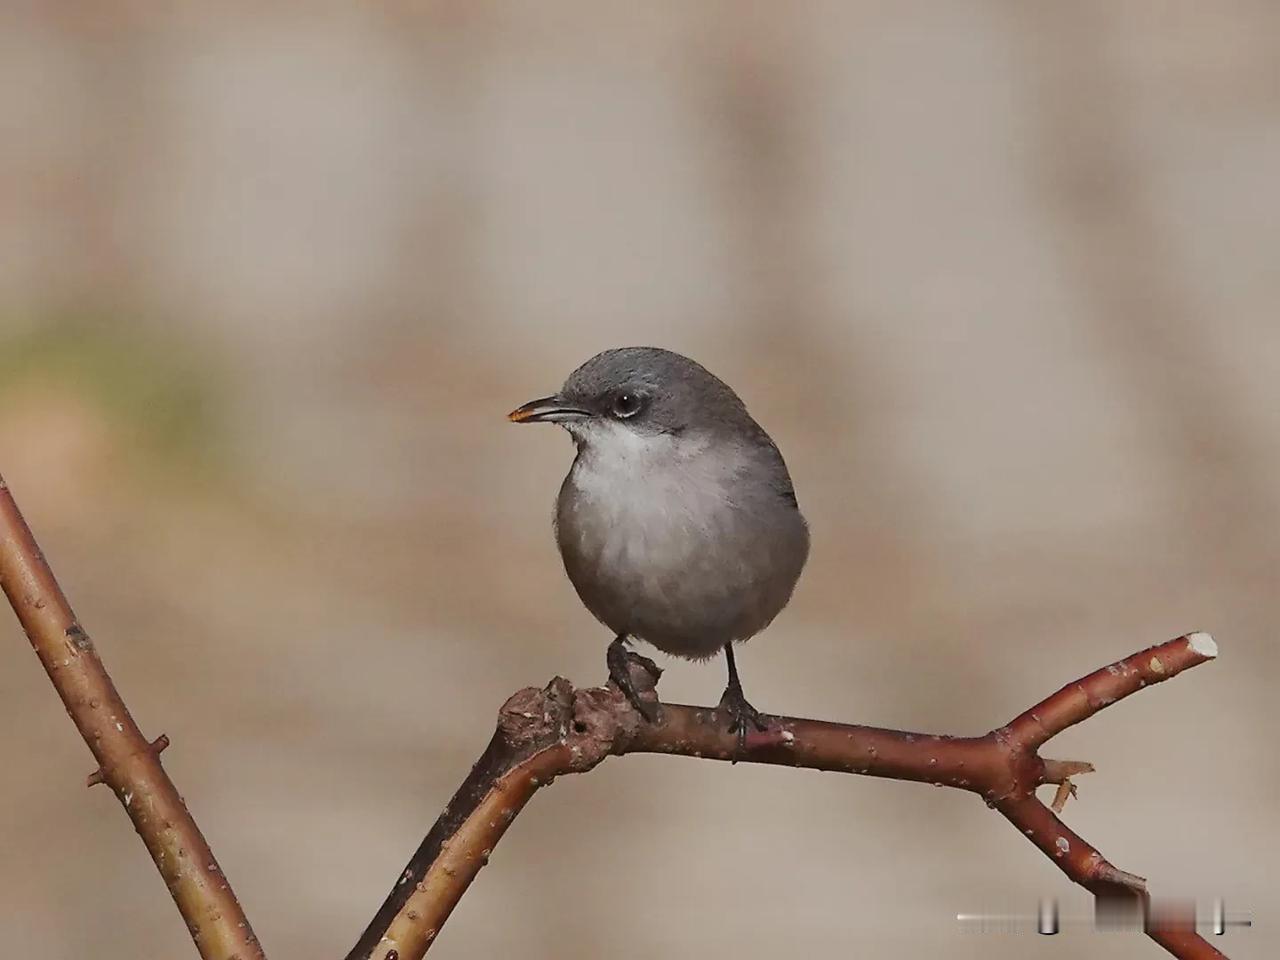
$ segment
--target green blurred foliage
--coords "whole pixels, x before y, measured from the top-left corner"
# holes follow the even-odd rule
[[[132,454],[146,456],[152,467],[210,467],[223,459],[217,383],[211,363],[191,346],[134,320],[71,314],[33,321],[0,323],[0,345],[0,403],[39,386],[69,392],[99,413]]]

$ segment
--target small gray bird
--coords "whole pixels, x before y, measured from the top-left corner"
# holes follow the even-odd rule
[[[768,625],[789,601],[808,554],[809,538],[786,465],[776,445],[729,386],[692,360],[670,351],[647,346],[602,351],[572,373],[558,394],[526,403],[508,415],[511,422],[555,422],[571,434],[578,452],[557,496],[555,535],[567,573],[585,607],[616,635],[607,656],[610,677],[649,721],[657,719],[653,706],[638,697],[627,669],[627,639],[644,640],[667,653],[699,661],[725,651],[729,682],[721,701],[741,742],[748,723],[766,729],[762,716],[745,700],[734,660],[733,643],[745,641]]]

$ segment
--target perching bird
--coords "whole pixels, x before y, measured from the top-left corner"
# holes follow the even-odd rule
[[[648,720],[657,718],[653,706],[638,697],[627,669],[627,639],[644,640],[666,653],[700,661],[725,651],[729,680],[721,704],[731,717],[731,731],[744,738],[747,723],[766,729],[760,714],[744,699],[732,648],[766,627],[789,601],[808,554],[809,538],[786,465],[776,445],[730,387],[692,360],[668,350],[632,346],[600,352],[572,373],[558,394],[526,403],[508,415],[514,423],[556,422],[572,435],[578,452],[557,496],[555,535],[567,573],[585,607],[615,634],[607,659],[611,678]]]

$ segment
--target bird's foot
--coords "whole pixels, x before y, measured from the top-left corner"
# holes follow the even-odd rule
[[[745,753],[749,726],[760,732],[770,729],[765,716],[746,700],[740,685],[731,683],[726,688],[720,701],[720,708],[730,717],[729,732],[737,735],[737,754]]]
[[[635,665],[645,669],[655,684],[662,672],[661,668],[651,659],[628,650],[625,645],[625,637],[618,637],[610,645],[607,651],[607,663],[610,681],[614,683],[645,720],[651,723],[657,722],[659,717],[656,703],[642,698],[632,677],[631,666]]]

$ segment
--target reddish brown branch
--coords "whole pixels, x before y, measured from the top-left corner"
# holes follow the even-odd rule
[[[1223,956],[1189,926],[1156,922],[1142,879],[1118,869],[1070,829],[1034,793],[1041,784],[1069,784],[1069,777],[1092,770],[1088,763],[1042,759],[1037,751],[1049,738],[1120,699],[1215,657],[1217,648],[1206,634],[1191,634],[1137,653],[1075,681],[986,736],[958,738],[786,717],[773,717],[770,731],[751,735],[739,760],[934,783],[974,792],[1008,819],[1071,879],[1107,902],[1127,901],[1136,908],[1149,936],[1176,957],[1196,959]],[[347,960],[417,960],[421,958],[511,822],[536,791],[560,774],[588,771],[607,756],[641,752],[735,760],[736,739],[727,733],[727,718],[712,709],[663,703],[658,723],[646,724],[613,687],[575,690],[566,679],[557,678],[546,689],[522,689],[503,706],[494,738],[411,860]],[[635,669],[632,680],[652,697],[654,680],[647,670]]]
[[[1041,758],[1037,750],[1054,735],[1122,698],[1216,656],[1216,647],[1206,634],[1192,634],[1132,655],[1067,686],[984,737],[957,738],[785,717],[773,718],[771,730],[751,734],[740,756],[726,718],[713,709],[665,704],[658,722],[648,725],[613,687],[576,690],[564,679],[518,692],[503,706],[491,743],[429,833],[350,956],[350,960],[419,960],[516,816],[537,790],[561,774],[587,771],[609,755],[643,752],[775,764],[933,783],[978,793],[1021,831],[1069,877],[1104,901],[1134,904],[1147,934],[1174,956],[1196,960],[1223,956],[1195,932],[1193,916],[1170,919],[1152,909],[1143,879],[1115,868],[1034,796],[1041,784],[1059,784],[1058,805],[1065,800],[1073,776],[1093,769],[1086,763]],[[141,734],[69,605],[0,477],[0,583],[68,711],[99,764],[87,782],[110,784],[143,838],[205,960],[260,960],[263,954],[234,895],[160,761],[169,739],[163,734],[150,742]],[[632,673],[637,687],[656,700],[653,674],[641,667]]]
[[[163,734],[152,743],[143,736],[115,688],[90,639],[77,620],[4,483],[0,477],[0,583],[67,710],[99,764],[88,783],[108,783],[125,808],[164,879],[201,955],[208,960],[256,960],[263,953],[230,887],[179,794],[160,764],[159,755],[169,741]]]

